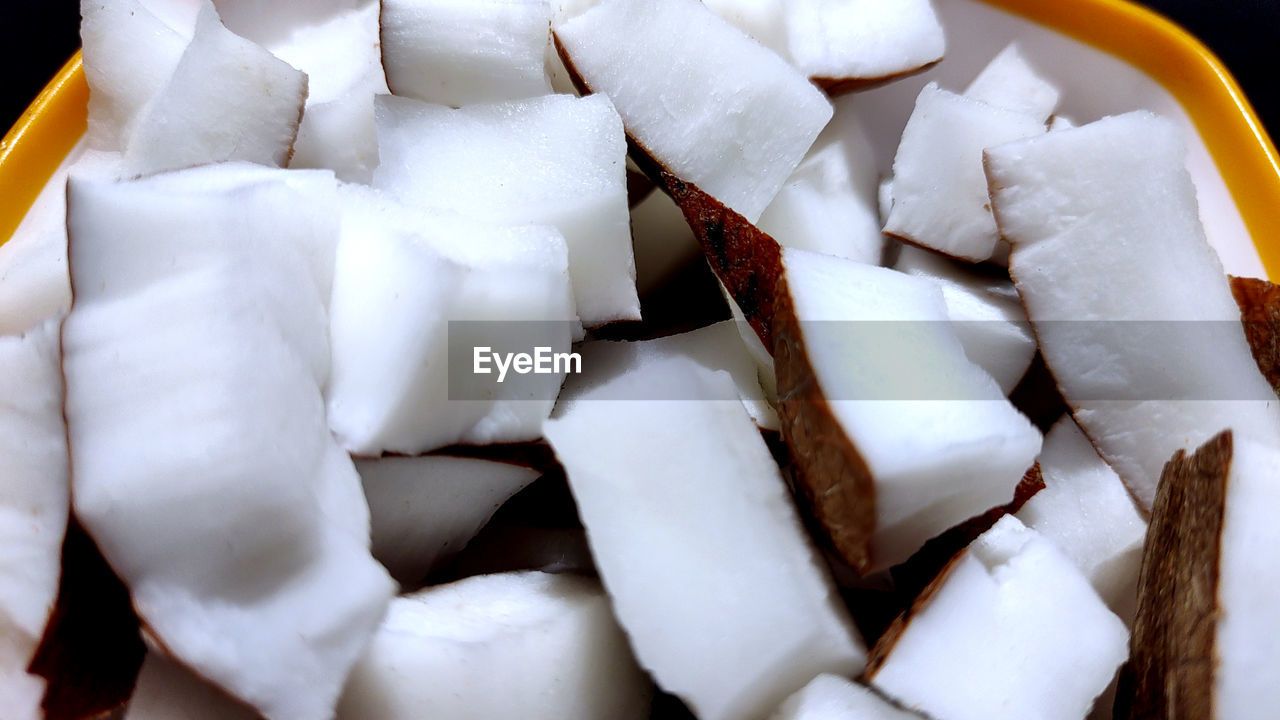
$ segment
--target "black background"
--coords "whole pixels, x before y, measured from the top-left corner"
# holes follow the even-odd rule
[[[1165,14],[1202,39],[1227,65],[1243,87],[1273,137],[1280,137],[1280,83],[1275,75],[1280,68],[1280,0],[1143,0],[1145,4]],[[0,113],[0,128],[8,128],[78,46],[78,0],[0,0],[0,50],[3,54],[0,75],[3,80]]]

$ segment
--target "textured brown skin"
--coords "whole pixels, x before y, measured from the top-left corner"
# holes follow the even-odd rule
[[[919,67],[890,75],[875,77],[853,77],[837,78],[817,76],[809,77],[811,81],[831,97],[835,97],[852,92],[872,89],[908,77],[927,71],[939,63],[940,59]]]
[[[1225,496],[1233,448],[1231,432],[1227,431],[1206,442],[1191,456],[1179,450],[1164,467],[1153,506],[1138,586],[1138,611],[1130,643],[1130,660],[1121,671],[1114,710],[1116,720],[1207,720],[1213,717],[1212,692],[1215,661],[1214,636],[1218,614],[1217,591]]]
[[[714,272],[727,289],[767,348],[774,347],[770,325],[775,312],[775,287],[781,272],[781,247],[776,241],[744,218],[692,184],[675,177],[627,131],[627,140],[630,157],[640,169],[673,198],[682,211]],[[580,95],[590,95],[593,91],[577,69],[555,32],[552,39],[570,78]]]
[[[804,504],[821,526],[830,545],[844,562],[860,574],[866,574],[871,562],[871,540],[876,524],[874,485],[871,472],[835,417],[817,381],[805,347],[799,322],[790,302],[785,277],[779,276],[778,295],[782,299],[773,320],[775,364],[782,434],[795,459],[794,473]]]
[[[1280,395],[1280,287],[1266,280],[1229,276],[1232,292],[1241,310],[1243,327],[1254,358],[1261,372],[1275,391]]]
[[[42,705],[47,720],[82,720],[111,717],[124,706],[131,694],[145,651],[139,632],[139,624],[127,591],[78,522],[73,520],[69,526],[62,553],[62,578],[53,614],[29,670],[48,681]]]

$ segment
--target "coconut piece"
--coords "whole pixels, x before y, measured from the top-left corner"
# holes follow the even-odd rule
[[[898,708],[867,687],[835,675],[824,674],[817,677],[801,690],[792,696],[771,716],[769,720],[844,720],[850,718],[861,720],[919,720],[920,716]]]
[[[651,192],[642,200],[633,206],[630,213],[637,289],[641,296],[655,289],[671,278],[682,268],[701,256],[700,247],[681,210],[665,192]]]
[[[957,720],[1015,718],[1076,719],[1084,717],[1125,658],[1128,634],[1122,621],[1110,612],[1075,565],[1052,544],[1012,516],[1005,516],[955,559],[875,646],[865,676],[873,686],[905,706],[929,715]]]
[[[403,586],[413,586],[423,580],[429,572],[459,552],[485,524],[501,504],[539,477],[537,470],[511,464],[467,458],[443,456],[419,456],[356,461],[370,510],[373,554]]]
[[[336,219],[285,182],[264,182],[221,191],[192,191],[166,174],[142,182],[112,183],[73,178],[69,185],[70,256],[75,303],[62,329],[75,512],[126,584],[148,632],[175,658],[271,719],[328,718],[346,676],[385,609],[394,585],[368,552],[368,518],[355,469],[328,432],[321,393],[329,368],[323,290],[314,262],[315,235],[336,235]]]
[[[381,27],[382,54],[389,88],[397,95],[451,106],[525,99],[553,92],[544,66],[553,11],[548,0],[383,0]]]
[[[1002,233],[1013,245],[1010,270],[1038,338],[1040,349],[1078,423],[1146,511],[1150,508],[1161,467],[1175,448],[1192,448],[1226,427],[1236,430],[1237,436],[1275,445],[1280,437],[1280,403],[1253,360],[1227,278],[1203,231],[1179,133],[1172,123],[1145,112],[1135,112],[987,150],[986,158],[993,200]]]
[[[932,280],[942,292],[948,315],[969,359],[992,375],[1006,395],[1012,392],[1029,368],[1036,352],[1036,341],[1017,293],[1010,280],[964,266],[936,253],[904,244],[894,268],[907,274]]]
[[[1240,308],[1246,337],[1256,364],[1273,389],[1280,395],[1280,288],[1265,280],[1250,278],[1230,277],[1231,292]]]
[[[1058,546],[1081,570],[1108,606],[1126,623],[1131,623],[1136,609],[1136,591],[1143,544],[1147,528],[1119,477],[1098,455],[1083,433],[1070,417],[1063,417],[1047,434],[1039,462],[1045,487],[1026,502],[1017,515],[1022,522]]]
[[[652,686],[632,658],[626,639],[611,615],[608,599],[594,580],[563,575],[528,572],[475,577],[396,599],[365,654],[352,672],[336,716],[341,720],[407,720],[426,716],[467,720],[596,720],[600,718],[639,720],[648,717]]]
[[[999,236],[991,213],[982,162],[982,149],[1046,132],[1043,121],[1024,113],[998,108],[939,88],[936,83],[930,83],[920,92],[893,162],[893,205],[883,232],[960,259],[978,262],[992,257]]]
[[[945,49],[945,38],[942,26],[929,0],[898,0],[889,4],[878,0],[788,0],[784,5],[787,36],[787,53],[792,63],[830,94],[875,86],[928,68],[942,59]]]
[[[228,696],[216,687],[155,651],[147,652],[133,693],[122,720],[259,720],[260,716],[251,709]]]
[[[796,459],[798,479],[816,517],[844,561],[862,573],[886,568],[906,559],[926,541],[959,522],[1009,501],[1018,483],[1040,449],[1041,435],[1008,401],[992,377],[968,359],[948,319],[942,294],[931,282],[891,270],[793,249],[783,250],[784,279],[773,331],[783,434]]]
[[[62,419],[63,384],[61,374],[58,320],[49,320],[18,336],[0,336],[0,706],[12,720],[32,720],[42,716],[39,712],[45,682],[27,672],[50,618],[58,592],[62,549],[69,511],[69,473],[65,426]]]
[[[202,6],[193,37],[168,80],[141,111],[126,144],[124,162],[127,173],[146,174],[214,162],[240,160],[278,166],[286,165],[292,152],[307,95],[307,76],[274,56],[264,48],[225,29],[211,2]]]
[[[486,347],[492,353],[532,353],[541,346],[549,356],[570,351],[574,313],[565,240],[550,227],[490,225],[449,213],[411,210],[366,188],[348,186],[339,195],[344,208],[330,320],[334,375],[328,390],[329,424],[345,447],[358,455],[377,456],[384,451],[418,454],[459,442],[483,444],[537,439],[568,368],[563,365],[546,374],[476,372],[476,356]]]
[[[87,144],[91,148],[110,151],[123,150],[139,114],[147,103],[164,88],[188,45],[189,39],[159,18],[136,0],[118,0],[111,2],[96,0],[80,0],[82,19],[80,30],[83,47],[84,71],[90,90]]]
[[[1024,113],[1036,118],[1043,123],[1048,122],[1058,104],[1060,93],[1057,87],[1039,75],[1021,53],[1016,43],[1011,43],[994,58],[975,78],[964,91],[965,96],[992,106]]]
[[[1280,451],[1223,432],[1189,455],[1179,449],[1164,469],[1154,505],[1138,593],[1139,610],[1131,645],[1132,657],[1121,677],[1115,717],[1262,718],[1280,699],[1275,680],[1280,653],[1274,640],[1280,630],[1274,611],[1277,601],[1277,573],[1271,551],[1280,541],[1280,533],[1266,511],[1280,500],[1274,480],[1280,472]]]
[[[378,100],[378,135],[382,163],[374,173],[374,185],[409,204],[447,208],[491,222],[552,225],[563,234],[569,248],[569,265],[579,316],[587,327],[640,316],[629,230],[625,166],[625,138],[619,118],[605,97],[577,98],[556,95],[516,103],[472,106],[458,110],[388,96]]]
[[[606,94],[613,103],[637,149],[680,180],[691,183],[749,221],[754,223],[798,164],[832,114],[830,103],[798,71],[694,0],[610,0],[560,25],[554,33],[563,59],[581,90]]]
[[[863,651],[825,569],[805,535],[779,470],[759,432],[744,410],[728,374],[710,372],[686,358],[672,358],[613,375],[563,404],[543,428],[567,473],[601,577],[640,662],[664,689],[682,698],[702,720],[761,717],[824,671],[848,676],[862,667]]]

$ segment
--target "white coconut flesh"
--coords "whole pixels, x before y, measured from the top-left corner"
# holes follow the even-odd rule
[[[687,359],[677,358],[616,375],[573,399],[543,429],[565,468],[601,578],[639,661],[664,689],[680,697],[703,720],[761,717],[822,672],[850,675],[861,669],[865,654],[820,560],[803,531],[778,468],[725,373],[710,373]]]
[[[989,105],[1023,113],[1036,118],[1042,123],[1048,122],[1058,104],[1060,93],[1058,88],[1040,75],[1024,56],[1016,44],[1010,44],[995,57],[975,78],[964,91],[965,96]]]
[[[868,687],[835,675],[825,674],[817,677],[801,690],[786,700],[769,720],[845,720],[852,717],[861,720],[919,720],[920,716],[896,707]]]
[[[368,552],[368,518],[355,469],[328,432],[321,393],[328,367],[324,303],[312,256],[316,234],[336,234],[337,226],[285,183],[262,183],[225,191],[189,192],[162,176],[130,184],[72,180],[69,189],[70,256],[75,303],[63,327],[67,427],[74,467],[74,511],[127,586],[145,628],[173,657],[271,719],[329,718],[347,673],[383,614],[394,585]]]
[[[1139,111],[988,150],[986,159],[993,200],[1002,233],[1014,246],[1009,268],[1037,335],[1043,356],[1080,425],[1146,511],[1150,508],[1162,466],[1175,449],[1191,449],[1223,430],[1273,445],[1280,441],[1280,404],[1255,364],[1222,265],[1205,238],[1180,136],[1171,122]]]
[[[789,0],[784,2],[787,38],[787,52],[793,64],[806,75],[823,80],[850,80],[879,81],[921,69],[940,60],[945,52],[946,43],[943,28],[929,0],[899,0],[890,4],[879,0]]]

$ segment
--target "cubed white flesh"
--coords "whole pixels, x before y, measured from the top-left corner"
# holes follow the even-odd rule
[[[73,179],[69,185],[70,256],[75,303],[62,329],[75,512],[131,593],[133,604],[151,634],[176,658],[272,720],[328,719],[347,673],[381,617],[395,585],[368,552],[368,518],[355,469],[328,432],[321,393],[328,367],[323,289],[314,264],[315,235],[336,234],[336,220],[285,182],[263,182],[221,191],[186,191],[169,175],[128,184]]]
[[[622,372],[638,372],[648,364],[665,362],[675,357],[688,358],[707,370],[722,370],[728,372],[734,383],[735,394],[716,399],[723,400],[740,398],[753,420],[763,429],[779,430],[779,422],[776,412],[766,398],[759,380],[757,364],[744,343],[742,332],[754,334],[748,326],[740,330],[734,320],[727,320],[693,331],[644,341],[630,342],[596,341],[583,344],[578,349],[583,358],[584,372],[567,380],[562,396],[568,401],[583,392],[591,392],[593,397],[600,397],[593,386],[603,377],[609,377]],[[682,399],[677,395],[666,396],[647,394],[649,398],[675,400]]]
[[[397,95],[452,106],[525,99],[553,92],[545,68],[546,51],[549,45],[552,10],[549,0],[382,0],[382,56],[390,89]]]
[[[137,118],[144,107],[167,83],[188,44],[188,39],[167,25],[136,0],[117,0],[109,3],[98,0],[81,0],[81,34],[85,77],[90,89],[87,142],[90,148],[113,151],[123,150]]]
[[[630,211],[637,290],[641,295],[656,288],[682,268],[701,256],[701,249],[681,210],[666,192],[654,190]]]
[[[378,138],[381,163],[374,174],[374,185],[410,204],[450,209],[490,221],[515,224],[535,223],[557,227],[568,243],[569,265],[579,315],[586,326],[640,317],[630,236],[625,169],[626,142],[621,121],[606,98],[554,95],[515,103],[472,106],[457,110],[394,97],[378,98]]]
[[[941,59],[946,46],[943,28],[929,0],[896,0],[890,3],[879,0],[786,0],[785,9],[788,53],[794,65],[810,77],[838,79],[876,79],[892,77],[924,67]]]
[[[1137,583],[1147,525],[1140,515],[1118,475],[1099,456],[1089,441],[1069,416],[1057,421],[1046,437],[1044,448],[1038,460],[1045,486],[1029,500],[1017,514],[1020,520],[1059,547],[1082,571],[1108,606],[1128,624],[1132,622],[1136,608]]]
[[[630,135],[672,173],[697,187],[754,223],[804,156],[832,114],[832,108],[820,92],[782,58],[758,44],[695,0],[610,0],[561,25],[555,32],[572,62],[591,90],[610,96]]]
[[[905,560],[927,540],[962,521],[1010,501],[1018,483],[1039,452],[1042,438],[1033,425],[1008,401],[994,378],[968,358],[949,320],[942,293],[931,281],[892,270],[788,248],[783,250],[783,264],[789,295],[815,377],[846,437],[866,463],[875,487],[876,530],[872,540],[872,570],[885,568]]]
[[[388,92],[379,50],[379,2],[364,2],[362,7],[332,8],[326,13],[319,11],[327,3],[295,2],[274,4],[317,7],[317,15],[308,22],[300,22],[283,37],[275,38],[254,32],[242,33],[244,37],[255,40],[277,57],[308,76],[307,106],[332,102],[359,90],[365,97]],[[253,28],[260,27],[261,20],[254,19]],[[226,0],[217,3],[221,9],[228,4]],[[243,0],[233,0],[232,4],[244,5]],[[257,0],[258,6],[266,6],[261,0]]]
[[[683,699],[701,720],[761,718],[821,672],[852,675],[865,664],[865,651],[851,626],[823,564],[804,533],[782,476],[759,432],[735,396],[737,391],[728,375],[709,371],[684,358],[673,358],[606,378],[559,409],[543,428],[565,469],[602,579],[639,660],[661,687]]]
[[[977,262],[991,258],[999,237],[991,212],[983,166],[983,148],[1045,133],[1044,123],[1027,114],[999,108],[941,89],[932,82],[921,91],[905,129],[893,163],[893,206],[883,231],[955,257]]]
[[[1023,113],[1032,116],[1042,123],[1047,122],[1056,108],[1060,93],[1057,87],[1039,75],[1022,55],[1016,44],[1011,44],[1003,50],[981,71],[964,91],[965,96],[992,106]]]
[[[1280,689],[1275,680],[1280,674],[1280,621],[1274,609],[1280,604],[1280,569],[1275,561],[1276,548],[1280,548],[1280,528],[1271,511],[1280,503],[1280,451],[1245,440],[1235,440],[1227,483],[1219,565],[1218,600],[1219,612],[1215,641],[1214,710],[1218,718],[1262,719],[1272,714],[1280,701]]]
[[[1085,715],[1127,656],[1128,632],[1120,619],[1110,612],[1075,565],[1052,544],[1011,516],[1005,516],[964,551],[950,566],[937,591],[910,615],[908,624],[870,680],[874,686],[903,705],[931,716],[953,720],[993,720],[1035,718],[1046,720],[1077,720]]]
[[[309,105],[304,112],[289,168],[323,168],[333,170],[338,178],[347,182],[367,184],[371,182],[374,168],[378,166],[378,152],[373,93],[354,91],[348,95],[330,102]]]
[[[873,149],[856,115],[844,106],[838,105],[832,121],[760,217],[757,226],[783,245],[824,253],[872,264],[880,263],[884,245],[876,203],[877,176]]]
[[[0,706],[12,720],[33,720],[44,717],[39,708],[44,694],[45,680],[27,673],[56,600],[61,572],[61,549],[69,511],[69,473],[65,426],[62,419],[63,386],[60,361],[59,324],[56,319],[39,324],[21,335],[0,337]]]
[[[1184,149],[1173,123],[1139,111],[989,150],[987,156],[988,173],[1003,235],[1014,245],[1009,268],[1037,335],[1041,351],[1078,423],[1146,510],[1150,509],[1162,467],[1177,448],[1193,449],[1224,429],[1232,428],[1236,436],[1275,445],[1280,441],[1280,404],[1254,362],[1222,264],[1207,242],[1198,216],[1194,185],[1184,166]]]
[[[525,572],[480,576],[395,599],[384,622],[351,675],[338,710],[338,720],[412,720],[426,717],[456,720],[643,720],[649,713],[651,684],[635,664],[625,637],[611,615],[609,601],[595,581],[573,576]]]
[[[459,442],[481,444],[530,440],[539,437],[541,423],[550,413],[565,373],[511,377],[496,385],[494,375],[477,375],[455,367],[450,373],[450,347],[490,347],[497,352],[530,352],[542,345],[559,354],[570,351],[574,314],[565,241],[554,228],[533,225],[513,226],[491,225],[441,211],[416,211],[366,188],[346,185],[341,194],[343,213],[330,315],[334,374],[328,390],[329,423],[343,445],[357,455],[376,456],[385,451],[414,455]],[[498,321],[464,326],[451,333],[450,321]]]
[[[973,270],[931,251],[904,244],[900,252],[895,268],[910,275],[931,279],[942,292],[948,315],[969,359],[992,375],[1006,395],[1014,389],[1032,362],[1037,348],[1035,339],[1017,293],[1010,281]]]
[[[744,32],[761,44],[777,53],[784,58],[788,57],[787,47],[786,20],[783,0],[703,0],[705,6],[713,12]]]
[[[145,656],[132,694],[122,720],[258,720],[258,714],[182,666],[153,650]]]
[[[826,674],[817,677],[800,691],[793,695],[771,716],[769,720],[919,720],[919,716],[896,707],[867,687],[838,676]]]
[[[370,512],[373,554],[403,586],[418,583],[434,568],[461,550],[487,522],[500,505],[536,479],[540,473],[527,467],[471,458],[441,456],[389,457],[376,460],[356,460]]]
[[[238,160],[278,166],[286,165],[295,141],[307,93],[307,76],[275,57],[264,48],[233,33],[223,27],[211,2],[202,7],[193,37],[168,80],[141,111],[125,147],[125,169],[132,174],[145,174],[221,161]]]

